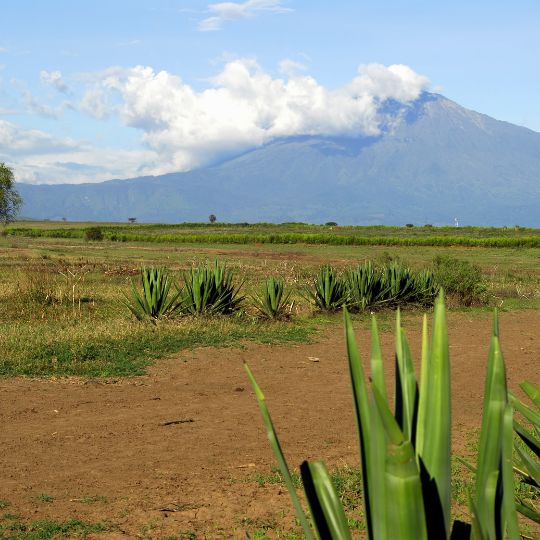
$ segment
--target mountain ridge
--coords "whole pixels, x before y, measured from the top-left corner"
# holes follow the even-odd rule
[[[425,93],[409,106],[390,101],[381,107],[381,134],[372,137],[303,135],[278,139],[211,166],[186,172],[85,184],[36,185],[18,184],[24,203],[22,212],[27,216],[41,219],[66,218],[70,220],[123,221],[130,217],[149,222],[205,221],[210,213],[215,213],[220,221],[317,222],[335,221],[344,224],[438,224],[453,223],[456,217],[462,224],[540,226],[540,133],[469,110],[440,95]]]

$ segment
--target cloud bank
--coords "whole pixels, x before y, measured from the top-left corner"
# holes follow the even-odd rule
[[[198,92],[179,77],[165,71],[155,72],[151,67],[113,68],[100,75],[98,82],[88,89],[81,105],[98,119],[117,114],[125,125],[142,131],[144,143],[160,157],[156,173],[187,170],[205,165],[225,155],[255,147],[276,138],[297,135],[377,135],[380,131],[381,118],[378,107],[388,98],[404,103],[415,100],[427,85],[429,81],[405,65],[386,66],[374,64],[360,66],[357,74],[347,85],[333,90],[325,88],[311,76],[302,74],[300,69],[288,69],[285,78],[274,78],[252,60],[236,60],[226,64],[221,72],[210,81],[210,87]]]
[[[355,76],[345,85],[331,90],[306,73],[305,66],[290,60],[281,61],[278,75],[271,75],[253,60],[239,59],[225,64],[219,73],[207,81],[205,89],[196,89],[174,74],[144,66],[110,68],[102,72],[71,76],[69,87],[60,71],[41,71],[41,82],[55,89],[57,98],[50,103],[36,100],[24,87],[19,92],[29,113],[54,120],[66,110],[73,114],[92,116],[98,122],[116,123],[118,129],[134,129],[140,133],[140,150],[122,150],[101,148],[90,142],[55,138],[43,131],[22,129],[14,123],[0,120],[0,159],[15,166],[18,180],[35,183],[84,182],[190,170],[258,146],[277,138],[300,135],[375,136],[388,119],[380,110],[387,99],[406,103],[415,100],[428,85],[428,80],[405,65],[368,64],[360,66]]]
[[[5,162],[14,167],[17,180],[32,183],[76,183],[142,175],[151,172],[145,169],[145,164],[152,163],[156,156],[150,151],[133,151],[96,148],[90,144],[68,138],[58,139],[40,130],[32,130],[24,129],[11,122],[0,120],[0,162]]]

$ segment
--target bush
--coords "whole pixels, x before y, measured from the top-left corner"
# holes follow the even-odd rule
[[[213,267],[208,265],[194,268],[184,274],[184,288],[181,294],[181,311],[192,315],[209,314],[229,314],[237,311],[244,298],[239,293],[242,283],[238,286],[234,284],[234,273],[216,260]]]
[[[438,256],[434,259],[433,270],[435,282],[444,289],[447,296],[451,297],[460,305],[469,306],[483,302],[486,289],[482,276],[480,268],[472,263],[449,256]]]
[[[253,298],[256,307],[263,317],[270,319],[275,319],[286,318],[289,314],[287,311],[287,302],[291,293],[284,294],[284,290],[285,290],[283,281],[275,279],[271,277],[264,284],[261,294]]]
[[[317,308],[323,311],[337,311],[348,302],[348,289],[346,283],[333,267],[327,265],[321,268],[314,282],[313,289],[307,289],[307,295],[313,302]]]
[[[142,295],[138,292],[132,280],[132,303],[127,296],[124,303],[139,321],[148,318],[154,322],[158,319],[172,314],[179,309],[179,303],[180,291],[169,297],[171,283],[164,269],[146,268],[141,269]]]
[[[424,306],[432,305],[439,289],[432,272],[426,269],[420,272],[414,272],[398,260],[394,260],[378,270],[374,268],[370,261],[347,273],[346,280],[348,292],[347,307],[352,311],[359,311],[381,307],[395,307],[410,304],[416,304]]]
[[[362,311],[366,309],[374,308],[383,303],[385,290],[382,281],[382,276],[381,272],[376,270],[370,261],[369,261],[346,273],[346,281],[348,292],[348,299],[347,306],[352,311]]]
[[[90,241],[102,241],[104,237],[102,230],[98,227],[92,227],[87,229],[86,228],[84,235],[85,240]]]

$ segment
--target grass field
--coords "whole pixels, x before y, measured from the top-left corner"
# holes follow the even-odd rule
[[[118,242],[152,242],[176,244],[194,243],[203,244],[213,244],[217,242],[225,244],[298,244],[367,246],[458,246],[481,247],[540,247],[540,230],[515,226],[511,228],[463,227],[434,227],[430,225],[421,227],[371,226],[362,227],[358,226],[312,225],[302,223],[266,224],[219,224],[189,223],[173,225],[153,224],[109,224],[99,225],[105,239]],[[63,222],[20,222],[5,229],[5,233],[14,236],[62,238],[83,238],[87,230],[95,225],[87,223],[70,224]]]
[[[429,241],[454,232],[454,228],[435,229],[431,227],[336,227],[298,224],[270,225],[187,224],[183,225],[100,225],[109,235],[135,229],[137,235],[189,235],[198,230],[211,231],[213,243],[140,242],[84,241],[83,231],[96,224],[34,222],[13,224],[0,239],[0,293],[2,300],[0,323],[3,337],[0,347],[0,375],[7,376],[20,374],[33,376],[64,375],[115,377],[138,374],[155,358],[186,348],[202,345],[226,345],[243,339],[267,342],[304,341],[325,321],[337,321],[340,317],[322,316],[315,312],[303,293],[320,266],[327,264],[343,269],[367,260],[382,263],[396,258],[416,269],[430,267],[435,257],[443,254],[480,266],[486,287],[485,306],[472,309],[498,308],[537,308],[540,301],[540,248],[508,247],[339,245],[290,243],[233,245],[221,242],[223,235],[241,234],[303,234],[310,231],[317,235],[358,235],[364,239],[371,236]],[[122,303],[133,279],[137,280],[141,266],[165,266],[178,282],[182,272],[191,266],[216,259],[225,262],[234,271],[246,297],[244,310],[233,316],[208,319],[188,318],[162,322],[156,326],[138,323]],[[250,299],[268,276],[281,277],[292,292],[292,321],[279,323],[259,321]],[[540,238],[539,230],[462,228],[459,233],[463,238],[504,240],[519,239],[523,233],[529,238]],[[54,238],[46,235],[53,231],[62,231],[74,238]],[[45,235],[22,236],[24,230]]]

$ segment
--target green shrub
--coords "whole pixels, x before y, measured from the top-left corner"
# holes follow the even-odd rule
[[[237,311],[244,298],[239,294],[242,284],[235,285],[233,272],[217,261],[211,266],[207,265],[193,268],[184,273],[184,287],[181,293],[181,311],[192,315],[209,314],[229,314]]]
[[[395,413],[391,412],[385,383],[382,357],[376,322],[373,318],[371,362],[371,377],[367,377],[358,351],[350,318],[345,312],[346,341],[355,415],[358,429],[367,535],[369,540],[438,540],[451,538],[455,540],[520,540],[515,504],[512,464],[513,417],[506,390],[505,366],[500,347],[496,316],[488,356],[488,374],[486,378],[483,417],[477,465],[475,494],[470,497],[471,525],[451,518],[451,399],[449,350],[444,302],[441,294],[435,306],[431,344],[429,344],[427,318],[423,321],[420,387],[417,381],[409,346],[397,314],[396,334]],[[300,467],[303,486],[311,512],[312,524],[308,520],[295,489],[293,480],[272,422],[265,397],[247,365],[246,370],[256,395],[271,446],[290,494],[298,519],[308,540],[318,538],[335,540],[351,538],[348,522],[338,494],[324,463],[304,461]]]
[[[385,292],[384,300],[387,305],[396,306],[405,304],[416,301],[416,283],[414,274],[408,267],[398,262],[393,262],[383,268],[382,275],[382,286]]]
[[[323,311],[336,311],[348,302],[348,291],[346,283],[344,279],[338,275],[337,271],[333,267],[326,265],[321,268],[313,284],[312,288],[307,289],[307,295],[313,302],[316,307]]]
[[[171,283],[165,270],[153,268],[143,268],[141,272],[142,294],[139,293],[133,281],[131,282],[132,288],[132,298],[130,303],[128,295],[124,303],[137,319],[142,320],[149,318],[154,322],[158,319],[172,314],[178,310],[180,306],[179,300],[180,296],[180,292],[173,294],[169,297]]]
[[[381,272],[376,270],[372,263],[369,261],[346,273],[346,282],[348,293],[347,307],[352,311],[361,311],[375,308],[383,304],[385,300],[385,288],[382,281],[382,276]]]
[[[415,302],[423,306],[428,306],[432,305],[436,297],[439,292],[440,288],[436,281],[435,276],[431,270],[426,269],[415,273],[414,278],[415,285]]]
[[[104,237],[102,229],[99,227],[92,227],[87,229],[86,228],[84,235],[84,239],[88,241],[102,241]]]
[[[432,271],[426,270],[414,272],[399,261],[395,260],[377,270],[370,261],[347,273],[346,280],[348,291],[347,307],[352,311],[359,311],[381,307],[389,307],[404,306],[408,304],[416,304],[424,306],[432,305],[439,288],[436,284]]]
[[[253,298],[256,307],[263,317],[270,319],[275,319],[286,318],[289,314],[287,311],[287,303],[291,293],[284,294],[284,284],[282,280],[277,280],[271,277],[264,283],[261,294]]]
[[[433,269],[435,282],[444,289],[446,294],[454,299],[460,305],[468,306],[483,302],[486,289],[482,276],[480,268],[472,263],[449,256],[445,255],[441,255],[434,258]]]

